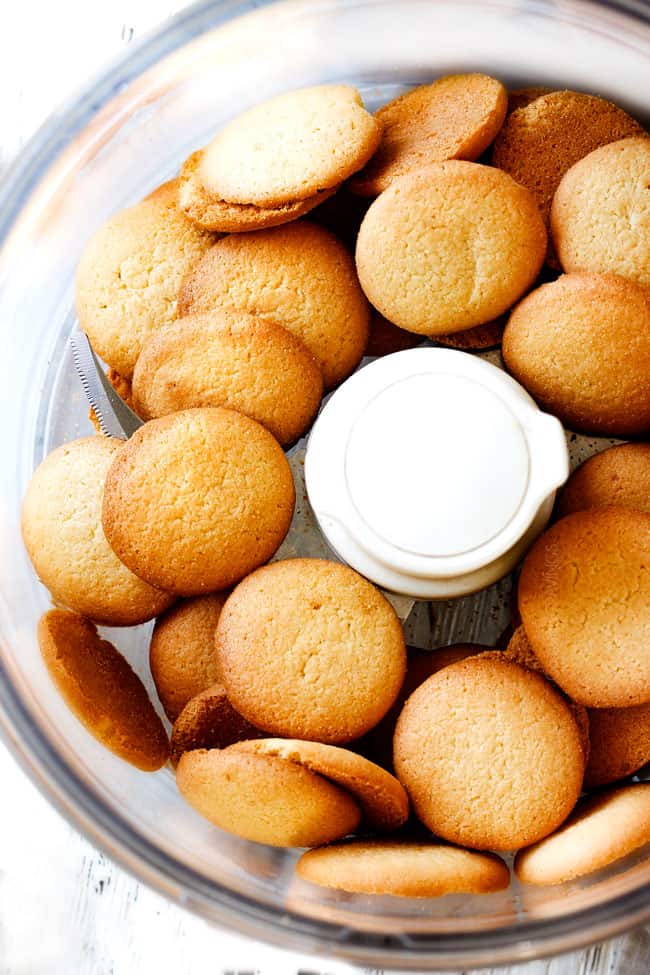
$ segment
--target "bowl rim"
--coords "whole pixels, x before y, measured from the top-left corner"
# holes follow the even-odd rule
[[[385,936],[299,915],[280,904],[263,906],[251,898],[230,891],[166,855],[126,821],[108,809],[63,760],[31,717],[11,682],[0,657],[0,734],[12,755],[49,803],[93,844],[134,877],[185,908],[226,929],[288,950],[311,953],[365,965],[415,970],[434,963],[441,970],[519,962],[576,949],[619,934],[650,919],[650,883],[566,916],[520,922],[517,927],[456,934]],[[0,186],[0,248],[4,243],[21,211],[58,157],[111,98],[168,55],[200,35],[254,9],[272,5],[279,0],[199,0],[139,38],[50,114],[20,151],[20,166],[10,164]],[[573,8],[591,13],[608,11],[626,17],[631,26],[645,26],[650,37],[650,8],[645,0],[575,0]],[[551,0],[533,0],[534,7],[551,10]],[[483,0],[489,6],[514,6],[506,0]]]

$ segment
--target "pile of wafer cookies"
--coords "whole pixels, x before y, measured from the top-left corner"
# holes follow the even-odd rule
[[[534,88],[508,93],[500,82],[481,73],[444,77],[408,92],[371,114],[353,87],[339,84],[287,92],[232,119],[182,164],[179,175],[109,221],[84,245],[76,280],[77,317],[114,384],[145,422],[127,442],[97,435],[63,444],[42,462],[27,488],[22,515],[23,538],[34,568],[56,605],[39,620],[38,637],[45,666],[72,711],[98,741],[145,772],[170,766],[183,799],[215,826],[254,842],[304,849],[295,869],[303,882],[353,892],[413,897],[496,892],[511,883],[503,852],[516,851],[513,870],[524,884],[556,884],[597,871],[650,842],[650,785],[633,777],[650,759],[650,227],[650,140],[638,120],[597,95]],[[427,341],[471,351],[501,346],[505,368],[570,430],[633,441],[601,451],[574,472],[558,498],[551,527],[533,544],[520,569],[512,626],[496,648],[470,644],[423,652],[406,649],[402,625],[385,595],[350,567],[323,559],[273,559],[291,526],[296,498],[285,450],[308,431],[324,396],[354,371],[363,356],[389,354]],[[148,658],[158,703],[97,625],[130,627],[155,619]]]

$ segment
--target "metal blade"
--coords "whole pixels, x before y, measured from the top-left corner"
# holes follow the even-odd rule
[[[70,335],[70,342],[74,364],[89,403],[96,415],[103,434],[119,438],[128,438],[144,423],[127,405],[112,386],[104,372],[98,358],[94,352],[86,335],[78,328]]]

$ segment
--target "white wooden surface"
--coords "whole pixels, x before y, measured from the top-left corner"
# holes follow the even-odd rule
[[[286,953],[220,932],[141,885],[99,853],[47,804],[0,744],[0,780],[2,787],[0,842],[0,975],[130,975],[137,972],[176,975],[200,973],[258,973],[262,975],[340,972],[342,966]],[[133,39],[183,6],[171,0],[15,0],[4,8],[0,45],[0,171],[4,169],[49,110]],[[650,972],[650,931],[649,927],[595,948],[556,959],[501,970],[503,975],[645,975]]]

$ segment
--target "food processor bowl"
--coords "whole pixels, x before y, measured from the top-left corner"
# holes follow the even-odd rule
[[[144,775],[103,749],[80,725],[57,694],[42,663],[36,639],[36,620],[49,606],[48,594],[35,578],[20,538],[20,503],[33,468],[60,442],[92,432],[85,399],[71,362],[68,339],[74,324],[73,276],[86,240],[114,211],[135,202],[168,177],[231,116],[283,89],[340,80],[358,85],[370,109],[411,86],[450,72],[483,71],[502,79],[508,86],[539,85],[580,89],[608,96],[642,119],[650,90],[650,16],[647,2],[604,4],[575,0],[292,0],[249,2],[209,0],[189,8],[123,56],[45,123],[16,159],[2,187],[0,202],[0,324],[4,354],[0,523],[0,725],[20,764],[61,812],[107,854],[144,881],[221,926],[289,948],[385,969],[461,968],[517,961],[582,946],[650,919],[650,861],[642,851],[582,880],[550,888],[513,886],[498,894],[420,900],[343,894],[306,885],[294,879],[295,852],[248,843],[209,826],[178,795],[170,769]],[[150,625],[132,630],[106,630],[153,691],[147,665]]]

